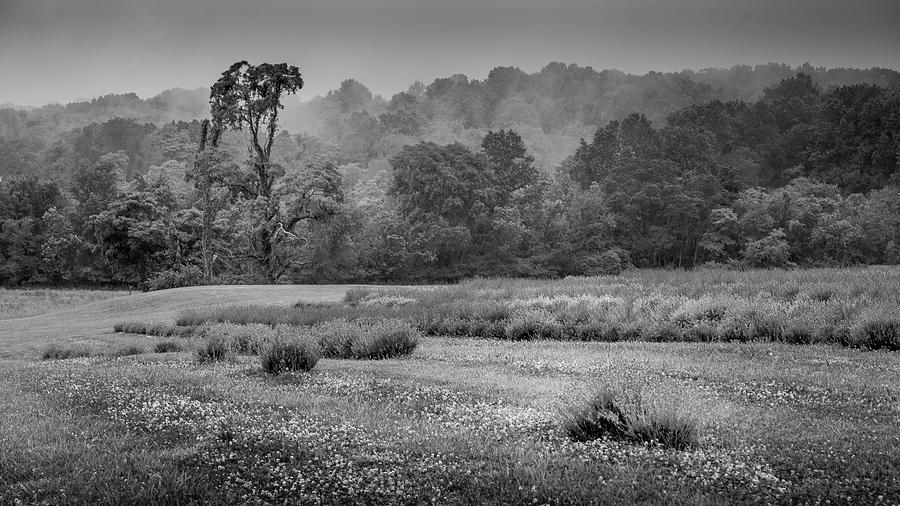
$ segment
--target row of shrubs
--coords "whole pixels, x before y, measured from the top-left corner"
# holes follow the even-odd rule
[[[358,290],[342,304],[294,307],[262,306],[220,306],[187,311],[178,317],[179,329],[195,329],[211,323],[226,322],[245,324],[320,326],[332,321],[374,321],[380,319],[402,320],[426,335],[440,335],[517,340],[545,339],[587,341],[768,341],[798,344],[833,344],[872,349],[900,350],[900,316],[895,305],[862,299],[855,301],[802,297],[792,302],[768,297],[706,296],[695,299],[672,295],[653,295],[628,299],[618,297],[589,295],[499,299],[434,299],[434,290],[422,290],[424,295],[419,302],[390,305],[366,304],[367,300],[392,298]]]
[[[838,344],[858,348],[900,350],[900,318],[883,312],[873,311],[852,321],[835,324],[811,325],[758,311],[749,311],[716,320],[703,320],[691,322],[663,320],[636,322],[595,321],[579,322],[561,322],[544,311],[521,312],[508,320],[472,317],[444,316],[424,321],[420,328],[424,334],[516,340],[533,340],[537,339],[610,342],[621,341],[678,342],[716,342],[739,341],[783,342],[793,344]]]
[[[40,355],[43,360],[59,360],[97,356],[119,357],[145,354],[148,350],[142,346],[135,344],[128,345],[103,353],[93,350],[86,346],[75,343],[63,344],[65,343],[52,343],[45,348]],[[151,348],[154,353],[160,353],[181,352],[185,349],[180,343],[173,341],[162,341],[157,343]]]
[[[413,351],[418,343],[420,333],[407,323],[396,319],[366,319],[352,320],[338,319],[307,327],[281,324],[276,325],[220,323],[204,327],[201,334],[206,342],[227,348],[232,354],[259,355],[273,344],[283,340],[287,337],[302,338],[315,344],[324,358],[361,359],[380,359],[407,355]]]
[[[152,335],[162,337],[189,337],[198,333],[198,330],[203,330],[196,327],[188,327],[164,323],[152,322],[151,323],[128,321],[126,322],[119,322],[115,323],[113,328],[115,332],[120,332],[137,334]]]

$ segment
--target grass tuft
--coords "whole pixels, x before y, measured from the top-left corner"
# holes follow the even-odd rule
[[[236,353],[232,346],[232,342],[220,334],[211,334],[206,336],[204,340],[196,351],[197,357],[200,362],[212,362],[228,360],[234,360]]]
[[[355,306],[359,305],[360,301],[372,292],[370,289],[358,287],[354,287],[347,290],[342,300],[343,303],[348,305]]]
[[[314,368],[320,358],[320,352],[317,345],[310,337],[295,329],[282,327],[278,329],[279,337],[260,354],[261,367],[263,371],[273,375],[277,375],[286,372],[308,371]]]
[[[120,357],[136,355],[144,354],[146,351],[144,348],[138,345],[129,345],[118,349],[111,353],[111,356],[116,357]]]
[[[184,347],[178,342],[170,340],[161,341],[155,345],[153,349],[155,353],[164,353],[179,352],[184,351]]]
[[[646,406],[639,394],[633,395],[624,405],[628,405],[632,410],[623,409],[614,393],[607,389],[603,389],[583,405],[570,408],[564,412],[562,425],[564,431],[571,439],[584,442],[603,438],[638,443],[657,444],[667,448],[682,450],[697,445],[698,440],[696,427],[692,421],[675,413],[671,410],[655,409]]]
[[[346,320],[335,320],[316,327],[314,331],[318,336],[318,343],[323,355],[329,358],[375,359],[382,359],[409,355],[417,347],[420,334],[407,323],[396,319],[362,319],[350,322]]]
[[[41,355],[43,360],[59,360],[92,356],[92,353],[86,347],[75,345],[67,345],[59,343],[54,343],[45,348]]]

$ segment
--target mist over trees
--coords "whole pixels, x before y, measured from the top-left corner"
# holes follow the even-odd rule
[[[416,282],[453,280],[475,275],[556,276],[614,273],[630,266],[690,268],[706,264],[758,267],[900,263],[900,73],[884,69],[855,70],[771,65],[636,76],[553,62],[533,75],[511,67],[495,67],[483,81],[456,75],[413,85],[386,100],[351,78],[326,95],[303,102],[295,95],[304,83],[296,66],[237,63],[207,91],[170,90],[145,101],[132,94],[107,96],[88,102],[0,112],[0,284],[126,284],[147,288],[226,282]]]

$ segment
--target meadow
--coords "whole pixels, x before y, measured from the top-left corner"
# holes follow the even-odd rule
[[[549,281],[485,279],[438,287],[299,286],[197,287],[118,297],[0,323],[0,503],[270,503],[611,504],[836,503],[893,504],[900,502],[900,354],[896,353],[900,323],[900,268],[876,268],[781,271],[629,271],[620,276]]]
[[[90,302],[103,300],[128,294],[127,291],[71,289],[10,289],[0,288],[0,320],[36,315],[69,307],[74,307]]]

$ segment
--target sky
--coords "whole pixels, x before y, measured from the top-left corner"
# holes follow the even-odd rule
[[[435,78],[460,73],[482,80],[493,66],[515,66],[532,73],[553,61],[640,73],[775,62],[797,65],[808,62],[816,66],[900,69],[900,0],[221,0],[0,0],[0,103],[39,105],[133,91],[145,99],[169,88],[208,87],[234,61],[288,63],[299,66],[307,83],[300,97],[309,98],[337,88],[342,80],[353,77],[387,98],[418,80],[427,84]]]

